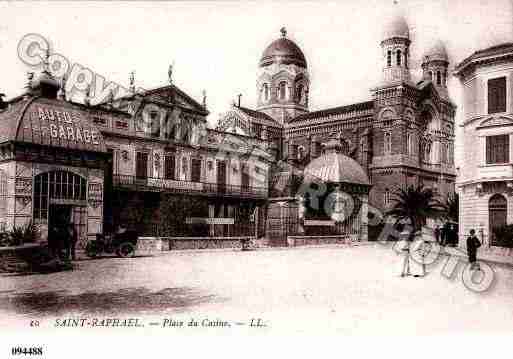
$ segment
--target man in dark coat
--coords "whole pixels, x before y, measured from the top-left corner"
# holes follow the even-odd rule
[[[78,240],[77,232],[73,223],[68,223],[66,226],[66,235],[67,239],[66,248],[66,259],[69,260],[76,260],[76,244]]]
[[[437,244],[440,244],[440,235],[441,233],[440,228],[437,224],[434,230],[434,234],[435,238]]]
[[[476,266],[477,249],[481,246],[481,243],[475,234],[475,230],[471,228],[470,232],[470,236],[467,239],[467,251],[469,263],[471,264],[471,269],[475,268]]]

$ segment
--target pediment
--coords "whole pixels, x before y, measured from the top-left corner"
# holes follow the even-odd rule
[[[477,127],[478,129],[482,128],[500,126],[512,126],[513,124],[513,117],[504,115],[499,115],[501,116],[494,116],[488,117],[481,121]]]
[[[249,134],[249,124],[246,118],[238,112],[234,111],[229,111],[220,119],[217,126],[217,130],[222,131],[234,133],[236,134],[247,135]]]
[[[186,94],[174,86],[168,86],[160,88],[154,90],[148,91],[145,97],[147,100],[151,100],[163,102],[174,103],[181,107],[189,109],[203,112],[204,110],[203,106],[201,105],[191,97]]]

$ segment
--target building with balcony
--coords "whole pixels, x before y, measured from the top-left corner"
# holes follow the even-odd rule
[[[465,236],[473,228],[482,238],[485,246],[498,250],[505,247],[513,247],[513,241],[501,237],[497,232],[507,224],[513,224],[513,167],[512,163],[513,117],[513,43],[507,43],[477,51],[461,62],[455,69],[455,74],[459,79],[463,88],[463,157],[458,184],[460,195],[460,243],[464,245]]]
[[[114,231],[120,225],[137,230],[142,236],[203,236],[214,237],[253,236],[264,231],[265,206],[268,195],[268,173],[272,158],[268,153],[267,142],[254,137],[209,129],[206,125],[206,99],[199,103],[172,84],[145,91],[135,92],[114,100],[112,95],[106,103],[90,105],[89,95],[84,104],[67,101],[64,81],[57,82],[47,68],[34,82],[31,74],[25,93],[3,104],[0,110],[0,137],[2,161],[0,165],[0,225],[6,229],[33,223],[39,228],[42,240],[46,239],[49,227],[71,221],[76,228],[82,245],[98,233]]]

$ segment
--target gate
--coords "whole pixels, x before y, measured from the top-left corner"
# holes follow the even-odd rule
[[[269,244],[272,246],[287,246],[287,237],[290,236],[297,235],[299,231],[298,206],[295,202],[275,202],[269,204],[267,220],[267,235],[269,239]]]

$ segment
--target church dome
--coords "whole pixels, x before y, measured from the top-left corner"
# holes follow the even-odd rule
[[[396,13],[393,15],[385,25],[383,32],[383,40],[394,38],[404,38],[409,39],[409,29],[404,17]]]
[[[444,44],[439,39],[430,49],[425,55],[426,55],[429,61],[436,60],[448,61],[448,57]]]
[[[324,183],[340,183],[357,184],[370,185],[369,179],[364,169],[353,159],[342,154],[340,150],[340,143],[336,140],[332,139],[328,144],[326,148],[326,153],[315,159],[306,166],[304,170],[305,179],[315,181],[320,181]]]
[[[260,60],[260,67],[268,66],[274,63],[279,64],[292,64],[306,68],[307,66],[306,58],[300,48],[292,41],[286,37],[286,31],[283,27],[281,30],[282,37],[272,42],[265,50]]]

